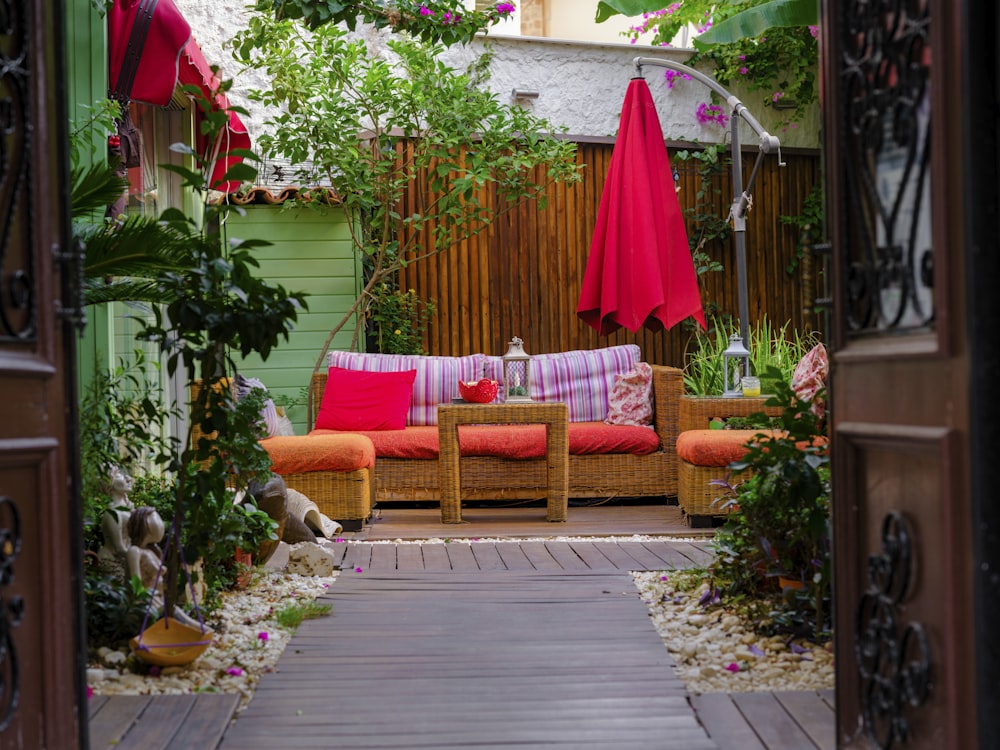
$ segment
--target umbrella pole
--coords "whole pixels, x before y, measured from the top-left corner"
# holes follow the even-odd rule
[[[734,111],[731,121],[732,153],[732,178],[734,194],[730,215],[733,225],[736,255],[740,335],[744,346],[748,351],[750,347],[749,335],[748,286],[746,260],[746,225],[745,216],[749,203],[748,196],[744,189],[742,181],[742,158],[739,135],[739,118]]]
[[[715,80],[691,67],[669,60],[656,58],[636,57],[633,61],[637,76],[642,76],[642,65],[654,65],[682,72],[709,87],[725,100],[731,109],[732,175],[734,194],[730,215],[733,224],[736,254],[740,327],[740,334],[745,348],[749,349],[749,332],[748,289],[746,259],[746,213],[752,202],[749,192],[756,177],[764,155],[776,150],[779,156],[779,166],[784,166],[780,159],[780,143],[778,138],[768,133],[749,112],[739,99],[730,93]],[[759,137],[759,150],[756,162],[746,186],[742,183],[742,158],[739,134],[739,120],[744,119]]]

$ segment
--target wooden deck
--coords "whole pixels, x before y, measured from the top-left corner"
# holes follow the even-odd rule
[[[835,747],[832,691],[687,695],[628,575],[628,571],[703,565],[711,558],[707,540],[697,535],[678,541],[517,539],[520,523],[496,513],[541,513],[540,525],[571,537],[589,535],[566,528],[575,520],[616,537],[649,532],[629,531],[649,509],[609,514],[598,508],[571,509],[568,524],[545,524],[544,508],[464,510],[471,533],[424,535],[440,541],[421,544],[380,543],[377,538],[405,539],[422,528],[443,528],[430,512],[395,509],[338,548],[343,573],[325,598],[334,606],[331,616],[303,623],[272,672],[264,676],[249,706],[229,726],[237,696],[123,696],[91,701],[91,747],[196,748],[227,750],[238,748],[531,748],[536,747],[758,750],[824,750]],[[185,746],[168,734],[177,729],[185,731]],[[229,711],[222,702],[209,707],[208,700],[231,698]]]

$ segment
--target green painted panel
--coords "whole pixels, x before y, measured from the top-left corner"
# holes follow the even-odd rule
[[[339,209],[324,214],[307,210],[282,211],[279,206],[248,206],[245,216],[231,214],[227,227],[229,238],[266,239],[273,245],[253,249],[254,256],[260,263],[260,274],[291,291],[306,292],[309,311],[301,312],[287,341],[281,340],[265,362],[256,355],[237,361],[238,369],[247,376],[259,378],[277,397],[300,398],[302,389],[307,387],[317,359],[332,327],[341,320],[354,303],[360,290],[360,265],[354,252],[345,217]],[[355,324],[353,320],[334,338],[333,348],[348,349],[354,334]],[[306,412],[304,405],[290,407],[288,414],[300,434],[305,432]]]

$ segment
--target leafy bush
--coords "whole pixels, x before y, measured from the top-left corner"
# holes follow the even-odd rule
[[[103,573],[95,566],[89,566],[84,582],[88,636],[89,645],[93,648],[105,646],[115,649],[140,632],[150,599],[150,592],[145,589],[140,579],[136,576],[126,583],[113,574]]]
[[[732,471],[753,470],[748,480],[728,488],[728,494],[716,501],[731,512],[717,541],[718,569],[732,594],[755,595],[766,592],[768,579],[781,576],[802,585],[801,593],[790,592],[770,613],[773,625],[821,638],[829,632],[830,568],[830,479],[827,448],[822,422],[810,411],[811,401],[801,401],[773,368],[768,375],[775,384],[775,395],[768,399],[767,406],[781,406],[780,430],[772,436],[759,435],[749,443],[746,458],[729,466]]]

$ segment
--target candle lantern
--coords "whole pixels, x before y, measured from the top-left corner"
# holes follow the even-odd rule
[[[750,374],[750,354],[744,345],[740,334],[735,333],[730,336],[729,346],[723,353],[724,375],[724,397],[742,397],[742,377]]]
[[[515,402],[528,402],[532,400],[529,394],[530,356],[523,350],[523,340],[515,336],[509,343],[507,352],[503,356],[504,401],[510,403]]]

